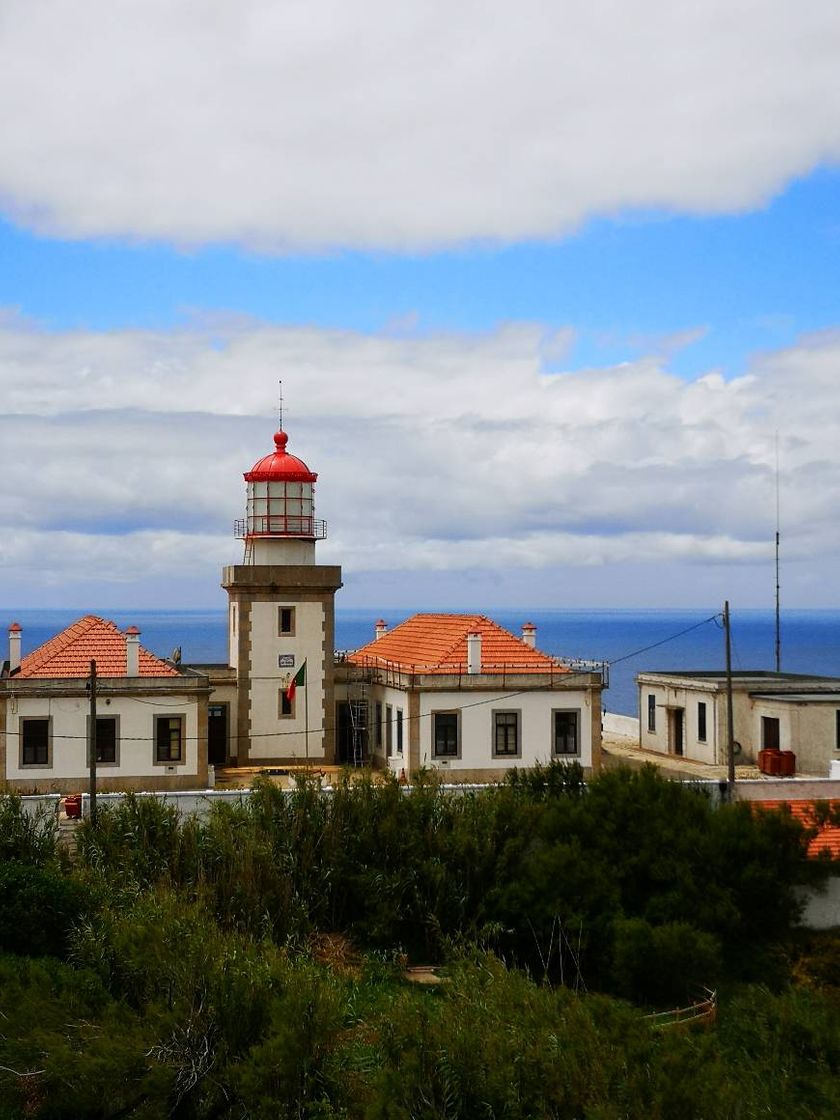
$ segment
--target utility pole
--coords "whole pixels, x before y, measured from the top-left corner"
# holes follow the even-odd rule
[[[89,753],[89,782],[90,820],[91,826],[95,828],[97,823],[97,803],[96,799],[97,783],[97,672],[96,662],[93,658],[90,662],[90,673],[88,687],[90,696],[88,745]]]
[[[728,770],[727,774],[728,796],[729,801],[733,800],[735,783],[734,724],[731,655],[731,639],[729,601],[727,600],[724,605],[723,617],[725,636],[726,684],[727,700],[727,730],[728,750],[727,754]]]

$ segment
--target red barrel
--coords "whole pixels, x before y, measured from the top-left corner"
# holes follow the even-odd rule
[[[765,764],[766,768],[764,772],[769,775],[776,776],[780,776],[782,772],[782,761],[781,757],[782,753],[780,750],[767,750],[765,753]]]
[[[761,773],[766,774],[778,773],[778,759],[779,751],[776,749],[769,749],[765,748],[758,751],[758,768]]]
[[[82,794],[70,795],[65,797],[64,802],[65,812],[68,819],[80,819],[82,815]]]
[[[779,752],[781,765],[780,772],[780,776],[791,777],[795,775],[796,769],[796,757],[794,752],[790,750],[782,750]]]

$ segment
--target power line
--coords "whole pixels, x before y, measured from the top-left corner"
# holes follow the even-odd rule
[[[609,666],[625,662],[680,638],[712,622],[718,623],[721,616],[719,612],[660,640],[632,651],[603,664]],[[458,705],[458,709],[462,711],[492,703],[499,703],[537,692],[553,691],[555,684],[554,680],[551,683],[490,696]],[[277,731],[254,733],[246,736],[235,733],[229,737],[234,740],[276,738],[302,735],[302,730],[277,730]],[[573,670],[566,673],[558,673],[556,678],[568,683],[576,677],[590,676],[590,671]],[[153,736],[120,736],[120,742],[152,743],[156,741]],[[73,735],[58,733],[53,736],[53,740],[73,741],[87,739],[87,735]],[[337,724],[324,724],[316,728],[309,728],[310,733],[323,733],[337,730]],[[404,716],[405,722],[417,721],[432,717],[432,712]],[[160,703],[135,697],[135,700],[154,707],[171,707],[171,703]],[[184,744],[203,741],[207,736],[185,736],[181,739]],[[252,677],[251,680],[267,680],[278,681],[277,677]],[[20,736],[21,732],[9,731],[8,737]],[[396,717],[389,722],[397,723]]]

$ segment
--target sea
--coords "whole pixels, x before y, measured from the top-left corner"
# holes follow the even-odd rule
[[[537,647],[550,654],[567,658],[609,662],[609,686],[603,696],[605,710],[620,714],[638,715],[635,675],[643,670],[723,669],[725,662],[724,633],[719,609],[575,609],[493,610],[492,618],[518,635],[523,621],[537,625]],[[114,611],[24,610],[5,609],[0,616],[0,625],[18,621],[23,628],[22,645],[24,656],[84,613],[96,613],[110,618],[122,628],[135,624],[141,631],[141,643],[156,654],[168,657],[179,646],[185,663],[227,663],[227,615],[225,610]],[[781,667],[783,671],[840,677],[840,610],[795,610],[781,613]],[[759,610],[732,611],[732,662],[734,670],[772,670],[775,666],[775,612]],[[392,627],[415,610],[385,611],[340,609],[336,611],[336,648],[348,650],[362,646],[374,638],[374,622],[383,613]]]

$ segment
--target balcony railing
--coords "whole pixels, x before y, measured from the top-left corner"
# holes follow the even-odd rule
[[[501,677],[503,683],[507,677],[522,675],[549,677],[551,682],[571,684],[584,676],[595,675],[599,677],[603,687],[609,687],[609,664],[605,662],[554,658],[554,665],[535,667],[532,661],[482,662],[480,674],[469,674],[466,662],[436,663],[432,665],[399,663],[371,655],[356,657],[353,650],[336,650],[335,655],[335,665],[351,664],[357,674],[373,682],[397,685],[411,680],[415,675],[455,676],[468,682],[478,676],[491,675]]]
[[[254,537],[296,537],[317,540],[325,539],[327,535],[327,525],[325,521],[306,516],[294,515],[278,515],[272,514],[267,516],[253,516],[247,519],[239,519],[234,522],[234,535],[239,538]]]

